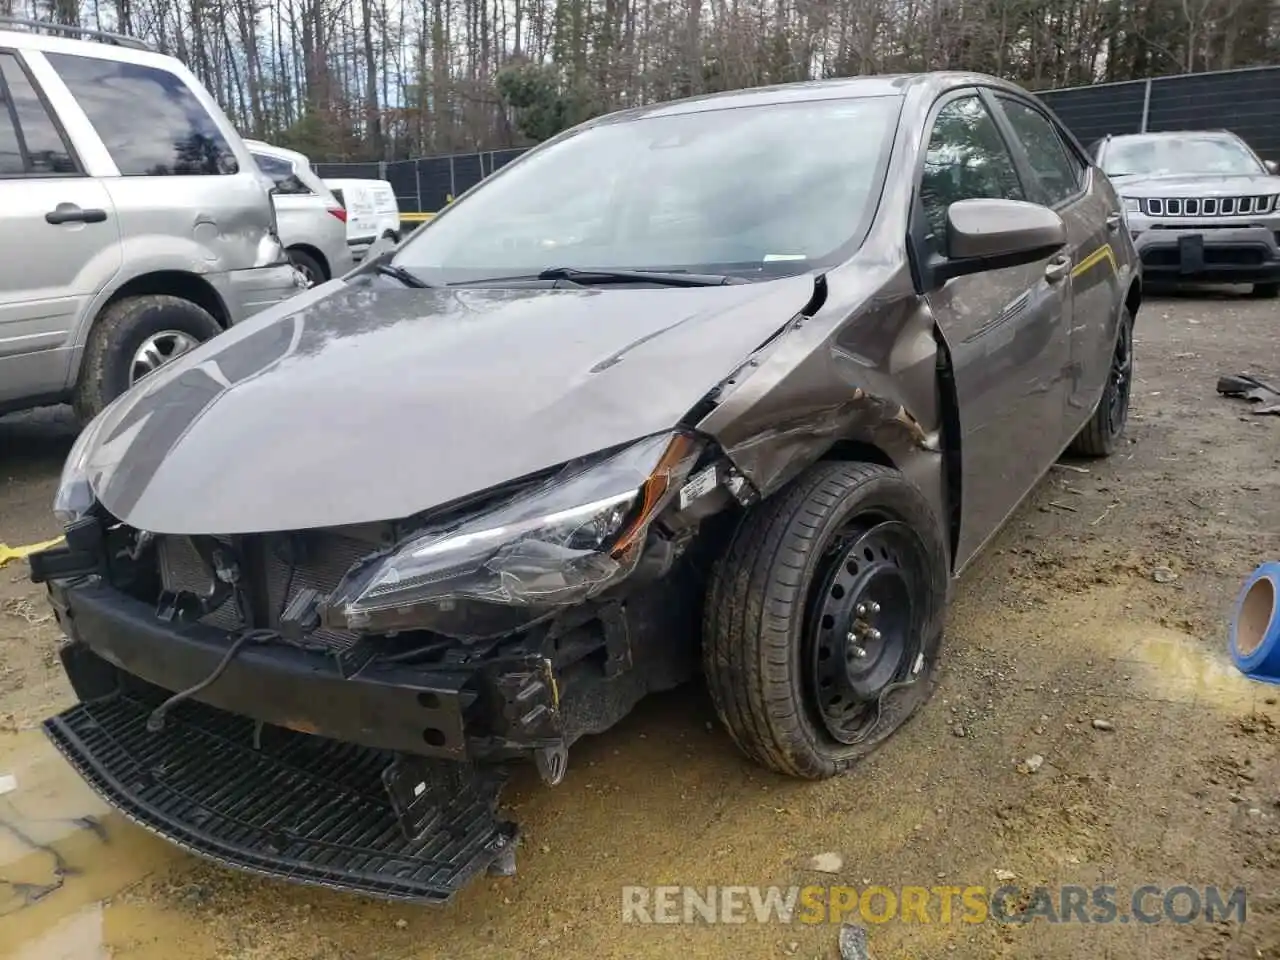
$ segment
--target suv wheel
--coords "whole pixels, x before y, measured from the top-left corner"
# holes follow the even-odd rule
[[[1269,299],[1274,299],[1280,296],[1280,283],[1257,283],[1253,285],[1251,295],[1256,298]]]
[[[108,305],[99,316],[89,336],[81,372],[73,400],[77,415],[83,421],[89,420],[112,400],[136,382],[177,356],[221,332],[222,328],[208,312],[191,301],[168,295],[143,295],[123,298]]]
[[[939,650],[947,584],[946,552],[940,528],[923,495],[895,469],[867,463],[822,462],[802,475],[788,489],[748,513],[715,566],[704,610],[703,647],[704,671],[719,718],[743,752],[766,767],[798,778],[821,779],[841,773],[888,738],[929,697]]]
[[[1092,457],[1105,457],[1112,453],[1125,428],[1129,408],[1132,382],[1132,344],[1133,318],[1127,307],[1122,309],[1118,334],[1103,395],[1094,414],[1072,441],[1067,452],[1073,455]]]
[[[308,287],[323,283],[328,279],[324,269],[317,259],[304,251],[295,249],[288,249],[288,257],[295,268],[304,275]]]

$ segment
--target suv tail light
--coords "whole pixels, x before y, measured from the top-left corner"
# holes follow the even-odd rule
[[[328,208],[328,212],[336,218],[344,223],[347,223],[347,212],[344,208],[340,207]]]

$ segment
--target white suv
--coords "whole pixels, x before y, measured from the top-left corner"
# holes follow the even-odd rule
[[[347,273],[353,266],[353,258],[347,240],[348,212],[312,167],[308,158],[301,153],[254,140],[245,140],[258,168],[274,182],[272,196],[279,223],[279,235],[294,266],[301,272],[309,286],[324,282]]]
[[[82,419],[92,415],[143,375],[234,323],[299,291],[299,282],[278,239],[269,188],[240,137],[206,89],[178,60],[151,51],[136,39],[40,22],[0,17],[0,159],[0,412],[71,400]]]

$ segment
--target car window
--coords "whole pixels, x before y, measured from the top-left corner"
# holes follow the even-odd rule
[[[141,65],[81,56],[49,53],[46,57],[74,95],[91,122],[123,176],[206,175],[235,174],[239,168],[233,152],[211,116],[181,78],[169,71]]]
[[[3,101],[0,111],[0,177],[23,176],[26,172],[25,162],[13,117],[12,106],[9,101],[7,91],[0,85],[0,97]]]
[[[34,176],[76,173],[77,167],[65,140],[54,123],[21,64],[13,54],[0,54],[0,71],[3,75],[9,102],[16,117],[26,153],[24,173]]]
[[[313,193],[298,176],[295,171],[292,163],[284,159],[260,153],[253,153],[252,155],[260,170],[273,180],[277,193],[284,195],[305,195]]]
[[[1265,169],[1243,142],[1228,134],[1211,133],[1123,137],[1112,139],[1107,145],[1101,165],[1107,175],[1113,177],[1184,174],[1254,175],[1265,174]]]
[[[1023,102],[1005,97],[996,96],[1014,131],[1026,151],[1030,165],[1044,190],[1048,204],[1054,205],[1078,193],[1083,183],[1085,167],[1066,146],[1052,122],[1043,114]]]
[[[923,210],[930,232],[927,242],[938,252],[942,251],[945,236],[946,212],[951,203],[966,199],[1027,199],[1009,150],[991,114],[976,94],[951,101],[939,111],[930,134],[922,176],[920,196]]]

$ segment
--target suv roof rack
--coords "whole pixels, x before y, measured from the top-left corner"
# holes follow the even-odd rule
[[[13,27],[24,28],[34,33],[45,31],[53,35],[59,35],[77,39],[95,40],[103,43],[145,51],[154,52],[154,48],[145,42],[137,38],[121,34],[62,24],[46,21],[0,16],[0,29],[7,29]]]

